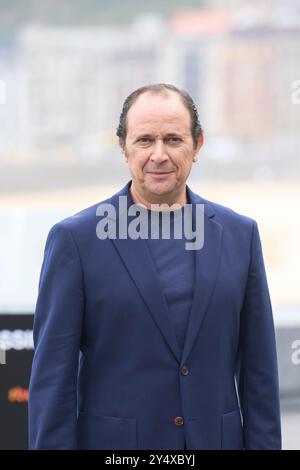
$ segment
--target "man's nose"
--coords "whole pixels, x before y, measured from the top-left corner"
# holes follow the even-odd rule
[[[152,149],[152,153],[150,158],[151,160],[157,163],[161,163],[164,161],[168,160],[168,156],[165,147],[164,142],[160,140],[156,140],[155,144]]]

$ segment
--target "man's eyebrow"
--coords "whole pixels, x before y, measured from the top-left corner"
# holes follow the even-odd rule
[[[168,138],[169,137],[182,137],[182,136],[181,134],[176,132],[171,132],[173,133],[169,133],[165,136]]]
[[[152,138],[154,137],[150,134],[140,134],[142,135],[137,135],[136,138],[136,140],[143,138]]]
[[[154,138],[152,134],[141,134],[136,136],[135,140],[138,140],[144,138],[152,139]],[[182,134],[176,132],[172,132],[165,135],[164,138],[177,137],[183,138]]]

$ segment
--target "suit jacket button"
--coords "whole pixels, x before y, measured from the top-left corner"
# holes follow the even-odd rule
[[[181,374],[185,376],[189,374],[189,371],[186,365],[183,365],[181,368]]]
[[[182,416],[178,416],[174,418],[174,422],[176,426],[182,426],[183,424],[183,418]]]

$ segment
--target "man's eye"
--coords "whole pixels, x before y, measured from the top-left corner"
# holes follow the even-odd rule
[[[172,144],[177,144],[181,142],[181,139],[178,137],[171,137],[168,139],[168,143],[169,142]]]
[[[139,139],[138,138],[138,142],[143,143],[149,143],[150,142],[150,138],[144,137]]]

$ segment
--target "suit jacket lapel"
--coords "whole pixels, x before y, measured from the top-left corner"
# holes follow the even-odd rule
[[[182,358],[182,364],[186,362],[197,336],[209,304],[210,299],[213,293],[217,275],[219,262],[222,234],[222,226],[213,220],[215,213],[211,205],[194,193],[188,188],[189,195],[190,199],[193,204],[203,204],[204,210],[204,243],[202,248],[195,251],[195,272],[194,293],[188,326],[187,330]]]
[[[145,303],[153,319],[163,336],[179,364],[180,362],[180,350],[173,326],[170,322],[168,315],[168,307],[160,285],[158,279],[154,264],[149,251],[146,240],[141,239],[133,240],[128,237],[126,240],[118,238],[111,240],[118,252],[130,275]],[[131,181],[124,186],[124,188],[109,200],[115,206],[117,219],[122,213],[128,207],[123,206],[121,211],[119,207],[119,196],[128,196]]]
[[[176,336],[173,328],[168,317],[168,311],[166,301],[161,289],[150,253],[146,241],[141,239],[133,240],[129,238],[125,240],[117,239],[111,239],[120,255],[126,267],[138,290],[150,312],[156,324],[163,335],[176,359],[180,364],[180,351]]]

